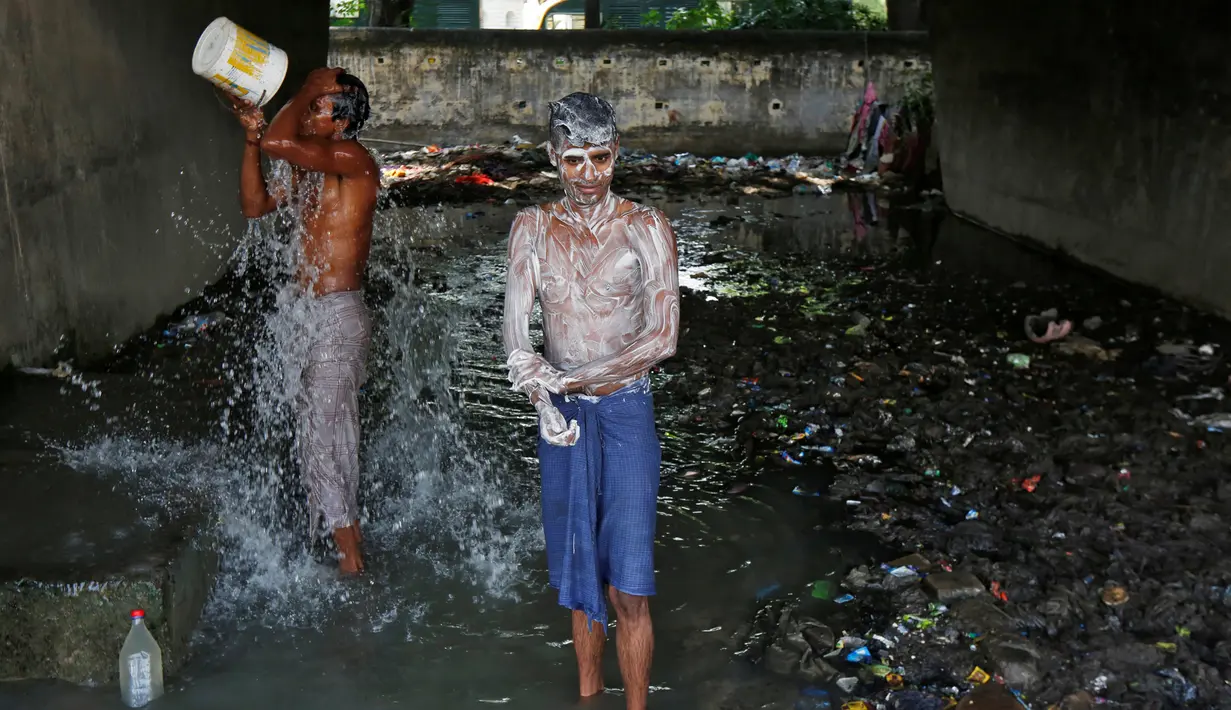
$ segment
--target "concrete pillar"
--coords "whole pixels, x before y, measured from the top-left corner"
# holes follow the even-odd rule
[[[271,113],[294,91],[309,69],[326,61],[328,38],[328,0],[175,0],[6,0],[0,3],[0,66],[5,66],[5,90],[0,93],[0,338],[0,366],[36,361],[54,351],[63,336],[85,356],[102,353],[186,300],[217,275],[231,244],[245,229],[238,205],[238,168],[244,140],[234,119],[219,103],[208,84],[191,72],[190,60],[197,37],[211,20],[222,14],[287,50],[291,62],[287,82],[269,109]]]
[[[1128,3],[988,3],[981,0],[947,0],[934,4],[931,27],[939,144],[947,201],[956,212],[1006,232],[1031,238],[1126,279],[1148,284],[1193,303],[1231,315],[1231,281],[1224,275],[1231,260],[1231,201],[1231,135],[1226,128],[1224,98],[1231,94],[1231,70],[1225,60],[1225,39],[1231,31],[1231,19],[1217,0],[1198,0],[1175,12],[1160,12],[1159,6]]]
[[[890,31],[921,31],[927,29],[924,19],[923,0],[886,0],[887,21]]]

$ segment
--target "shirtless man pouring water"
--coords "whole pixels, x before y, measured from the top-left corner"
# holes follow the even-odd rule
[[[572,610],[572,629],[582,697],[603,692],[601,662],[607,631],[606,601],[610,601],[619,620],[617,648],[629,710],[646,708],[654,637],[647,598],[655,593],[653,553],[661,455],[647,374],[652,366],[674,354],[680,321],[675,235],[661,211],[623,199],[609,192],[619,145],[612,106],[598,97],[578,92],[550,105],[549,156],[563,183],[565,198],[548,205],[529,208],[518,214],[510,233],[503,336],[513,388],[526,392],[539,414],[538,450],[542,477],[542,511],[551,585],[559,590],[559,604]],[[542,308],[545,353],[535,353],[529,334],[530,317],[536,297]]]
[[[363,570],[358,522],[359,436],[358,390],[365,379],[371,324],[362,296],[362,282],[367,263],[380,174],[374,160],[356,138],[369,114],[368,93],[361,81],[337,68],[323,68],[312,71],[298,93],[281,109],[267,129],[261,109],[238,98],[230,97],[247,137],[241,170],[241,203],[244,216],[256,219],[287,204],[296,210],[299,255],[294,297],[304,299],[304,321],[298,324],[307,346],[297,406],[296,454],[306,488],[315,532],[324,524],[336,544],[341,574],[354,575]],[[291,191],[270,191],[261,168],[261,152],[291,164]]]

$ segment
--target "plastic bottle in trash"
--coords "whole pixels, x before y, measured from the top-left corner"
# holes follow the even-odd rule
[[[145,614],[143,610],[138,609],[131,612],[132,626],[120,652],[119,663],[119,671],[122,699],[128,707],[142,707],[161,696],[164,692],[162,661],[160,648],[144,623]]]

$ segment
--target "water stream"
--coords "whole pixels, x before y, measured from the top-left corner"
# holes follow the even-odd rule
[[[237,323],[216,367],[226,385],[201,437],[180,440],[124,423],[89,439],[62,443],[63,455],[74,467],[108,477],[169,512],[207,504],[218,518],[224,565],[194,643],[195,657],[157,705],[170,710],[234,707],[355,708],[556,708],[576,705],[574,663],[566,611],[558,607],[548,584],[538,514],[534,411],[506,383],[500,339],[505,238],[515,207],[477,205],[466,208],[405,209],[379,213],[369,276],[375,333],[365,393],[362,493],[368,572],[359,582],[341,582],[305,540],[306,526],[289,456],[288,394],[278,366],[294,355],[279,349],[269,276],[285,263],[257,232],[235,261],[253,274],[247,295],[224,304]],[[664,454],[657,553],[659,595],[652,603],[658,641],[651,707],[687,708],[745,678],[747,670],[732,662],[730,637],[759,598],[775,589],[797,589],[839,567],[852,544],[815,535],[815,508],[783,488],[760,486],[737,498],[727,492],[742,473],[733,462],[731,432],[705,430],[665,391],[655,396]],[[856,249],[898,250],[902,245],[878,227],[866,240],[852,241],[846,197],[663,204],[680,237],[682,284],[717,298],[738,297],[739,284],[723,283],[720,266],[705,263],[713,249],[835,252]],[[118,691],[24,682],[0,688],[0,706],[8,708],[117,708]],[[620,688],[613,651],[607,657],[607,687]],[[617,691],[593,707],[623,707]],[[663,391],[670,376],[659,374],[653,384]],[[684,327],[727,327],[686,321]]]

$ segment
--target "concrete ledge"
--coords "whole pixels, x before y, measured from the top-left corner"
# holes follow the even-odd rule
[[[164,675],[176,674],[189,656],[189,639],[200,616],[217,569],[218,557],[205,540],[185,540],[180,551],[149,569],[100,581],[50,583],[27,579],[0,583],[0,607],[6,610],[0,621],[0,680],[54,679],[81,684],[98,685],[116,683],[118,654],[128,630],[128,612],[137,607],[147,612],[147,624],[163,651]]]
[[[69,466],[45,440],[80,441],[108,419],[124,416],[125,389],[143,393],[138,378],[109,378],[105,384],[116,395],[94,400],[72,387],[62,394],[63,381],[41,377],[0,379],[0,519],[6,523],[0,530],[0,680],[53,679],[91,685],[115,683],[118,673],[118,654],[129,627],[128,613],[135,608],[145,609],[149,627],[162,648],[166,675],[176,674],[188,657],[190,639],[212,587],[219,563],[213,536],[205,502],[186,498],[171,505],[142,497],[140,481]]]

